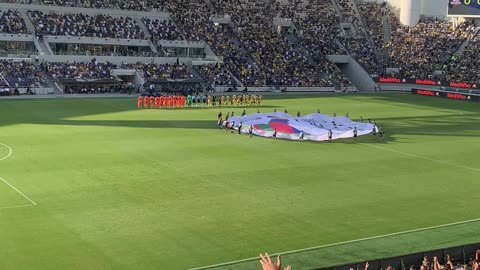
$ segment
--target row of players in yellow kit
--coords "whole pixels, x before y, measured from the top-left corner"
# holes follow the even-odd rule
[[[262,95],[258,95],[258,96],[254,94],[250,95],[245,94],[243,95],[235,95],[235,94],[231,96],[224,96],[216,97],[209,95],[207,98],[207,106],[211,107],[217,105],[218,102],[218,106],[260,106],[262,101]]]

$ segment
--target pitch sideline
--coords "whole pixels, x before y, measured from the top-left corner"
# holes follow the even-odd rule
[[[20,195],[29,202],[31,203],[27,205],[10,206],[4,207],[0,207],[0,209],[6,209],[17,208],[33,206],[39,205],[38,204],[27,196],[14,186],[4,179],[5,178],[0,177],[0,180]],[[0,145],[1,145],[9,149],[9,153],[4,157],[0,158],[0,161],[4,160],[10,157],[13,153],[13,149],[9,146],[3,143],[0,143]]]
[[[328,244],[312,247],[307,248],[288,251],[279,253],[271,254],[269,255],[272,256],[285,255],[318,249],[337,246],[347,244],[349,244],[366,241],[407,234],[412,233],[425,231],[442,228],[470,223],[476,222],[480,221],[480,218],[467,220],[439,225],[422,228],[381,235],[340,242]],[[257,260],[259,260],[258,256],[224,263],[217,264],[195,268],[187,269],[190,270],[202,270],[214,268],[219,267],[227,266],[239,263]]]
[[[456,222],[433,226],[422,228],[415,229],[399,232],[369,237],[346,241],[323,245],[301,249],[293,250],[279,253],[271,254],[271,256],[285,255],[290,254],[307,251],[329,247],[337,246],[347,244],[355,243],[365,241],[378,239],[412,233],[425,231],[459,225],[480,221],[480,218],[479,218]],[[458,167],[479,172],[480,172],[480,169],[457,164],[435,159],[430,158],[408,153],[386,148],[384,147],[365,144],[366,146],[382,150],[422,159],[434,162]],[[202,270],[231,265],[244,262],[253,261],[259,259],[257,256],[249,258],[223,263],[206,266],[195,268],[187,269],[190,270]]]

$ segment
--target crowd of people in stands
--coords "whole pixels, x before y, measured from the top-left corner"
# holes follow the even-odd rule
[[[377,61],[377,50],[372,46],[373,41],[369,40],[370,36],[368,30],[363,23],[363,18],[361,12],[361,8],[357,7],[354,1],[348,0],[337,0],[342,16],[342,21],[350,23],[354,27],[354,31],[346,33],[341,39],[341,43],[345,46],[351,56],[360,63],[369,74],[379,74],[381,69]]]
[[[133,39],[145,39],[145,34],[137,24],[137,22],[132,17],[115,17],[108,15],[90,15],[78,13],[61,13],[53,12],[45,13],[38,10],[29,11],[29,14],[35,24],[37,35],[75,36],[87,37],[110,38]]]
[[[188,78],[192,78],[193,76],[186,65],[182,63],[168,64],[143,63],[139,62],[134,64],[124,63],[126,64],[117,65],[107,61],[101,62],[94,59],[89,62],[75,62],[71,61],[55,63],[42,63],[41,68],[50,76],[55,79],[83,79],[87,78],[94,79],[101,79],[112,78],[116,77],[112,74],[112,70],[117,69],[137,69],[145,79],[149,79]]]
[[[388,66],[399,72],[388,75],[409,78],[431,78],[437,76],[447,80],[464,81],[476,81],[480,79],[475,67],[478,63],[477,50],[479,46],[477,30],[473,25],[465,23],[453,28],[451,23],[437,20],[423,21],[413,27],[401,26],[398,19],[385,4],[369,3],[358,4],[350,0],[323,1],[319,0],[295,0],[291,1],[277,0],[272,2],[239,0],[184,1],[80,0],[35,0],[34,3],[95,8],[116,8],[132,10],[163,10],[170,12],[171,20],[146,17],[137,22],[134,18],[105,15],[90,15],[78,13],[62,13],[31,10],[29,14],[39,35],[51,35],[133,39],[147,39],[146,35],[138,24],[143,22],[156,45],[161,40],[174,40],[205,41],[224,63],[220,68],[216,65],[204,65],[198,68],[198,72],[207,84],[234,84],[233,76],[246,86],[332,86],[349,84],[348,80],[329,59],[328,55],[349,54],[361,64],[370,75],[382,75]],[[52,63],[50,75],[64,77],[99,77],[110,76],[108,67],[100,63],[67,63]],[[25,23],[17,11],[7,10],[0,15],[0,33],[28,33]],[[186,67],[142,67],[146,78],[187,77],[192,76]],[[144,56],[151,57],[164,55],[160,48],[159,53],[129,50],[113,53],[94,53],[100,55]],[[275,28],[273,21],[277,18],[292,19],[294,27]],[[389,23],[393,39],[389,43],[384,39],[385,21]],[[465,40],[471,40],[462,55],[453,55]],[[214,23],[212,18],[227,18],[232,23]],[[353,30],[341,29],[340,22],[351,23]],[[24,0],[13,0],[13,2],[24,2]]]
[[[3,10],[5,11],[1,11],[0,20],[0,33],[15,34],[29,34],[29,32],[24,21],[16,10]]]
[[[157,45],[160,40],[184,40],[180,32],[175,25],[173,21],[169,20],[163,20],[147,18],[143,18],[142,20],[149,32],[152,36],[152,42]]]
[[[22,61],[18,62],[11,60],[0,60],[0,86],[19,87],[31,87],[38,86],[42,79],[42,75],[40,70],[38,68],[33,62],[29,61]]]
[[[112,78],[111,70],[117,67],[113,63],[107,62],[100,62],[93,58],[91,62],[76,62],[70,61],[64,62],[60,62],[42,63],[42,69],[51,77],[55,79],[83,79],[88,78],[93,79],[108,78]]]
[[[182,63],[168,64],[148,64],[139,62],[132,67],[142,72],[143,77],[147,80],[152,79],[184,79],[193,78],[193,76],[189,69],[186,65]]]
[[[205,64],[203,65],[195,66],[196,71],[200,74],[201,78],[210,86],[219,86],[236,87],[236,82],[233,76],[223,67],[219,64]]]
[[[51,5],[73,7],[91,8],[102,9],[116,9],[138,11],[162,11],[164,6],[165,0],[142,0],[138,1],[132,0],[36,0],[40,3],[46,5]],[[2,2],[28,2],[28,4],[33,3],[33,0],[2,0]]]
[[[454,55],[448,65],[444,65],[443,71],[444,73],[443,79],[447,81],[465,82],[469,83],[478,84],[480,81],[480,72],[477,70],[480,65],[480,56],[478,52],[480,51],[480,34],[477,29],[476,32],[470,39],[469,37],[468,43],[465,48],[461,55]]]
[[[431,20],[423,21],[412,27],[403,26],[398,28],[393,32],[391,45],[392,49],[391,56],[392,62],[392,66],[400,68],[398,76],[405,78],[414,78],[433,79],[435,71],[441,71],[444,65],[448,65],[453,54],[459,49],[463,42],[473,35],[475,28],[473,25],[466,23],[461,24],[454,28],[451,23],[443,21]]]

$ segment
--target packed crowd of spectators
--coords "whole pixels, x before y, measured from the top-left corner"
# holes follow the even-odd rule
[[[12,60],[0,60],[0,76],[5,80],[2,80],[4,85],[2,86],[19,87],[24,87],[35,86],[41,82],[42,76],[40,70],[36,67],[34,63],[30,61],[24,61],[16,62]]]
[[[480,83],[480,73],[478,69],[480,66],[480,34],[477,28],[476,33],[473,37],[469,39],[469,42],[460,56],[453,56],[451,60],[448,65],[444,65],[443,71],[444,73],[443,79],[447,81],[465,82],[470,83],[476,84]]]
[[[76,62],[72,61],[62,62],[42,63],[42,67],[48,75],[55,79],[93,79],[108,78],[112,78],[111,71],[113,69],[117,66],[109,62],[100,62],[93,58],[91,62]]]
[[[143,18],[142,20],[145,25],[152,36],[152,40],[156,45],[161,40],[184,40],[180,32],[175,25],[173,21],[169,20],[163,20],[147,18]]]
[[[122,83],[110,84],[98,84],[94,83],[90,84],[68,84],[64,86],[64,94],[95,94],[116,93],[125,94],[140,93],[140,87],[138,84],[137,86],[130,82],[120,82]]]
[[[360,63],[369,74],[379,74],[381,69],[377,61],[376,57],[377,53],[376,49],[372,47],[369,40],[370,35],[369,29],[365,29],[364,25],[362,21],[361,8],[355,9],[355,2],[351,0],[337,0],[341,12],[343,17],[343,21],[346,22],[351,23],[355,30],[351,33],[348,33],[343,37],[341,41],[348,51],[351,56]],[[379,4],[371,4],[375,6]],[[367,26],[368,28],[368,21]]]
[[[444,21],[428,20],[423,21],[412,27],[404,26],[399,28],[393,33],[391,45],[392,47],[392,66],[400,68],[399,76],[406,78],[431,78],[436,70],[442,70],[443,65],[448,64],[451,57],[459,48],[466,39],[472,36],[474,30],[474,26],[466,23],[461,24],[454,29],[451,23]]]
[[[386,8],[385,4],[381,4],[368,2],[362,2],[358,7],[361,14],[364,19],[370,35],[377,50],[383,50],[385,44],[384,40],[383,21],[383,17],[386,12]]]
[[[199,73],[201,77],[208,85],[221,86],[229,86],[233,87],[236,86],[236,82],[233,76],[223,67],[219,64],[205,64],[203,65],[195,66],[195,70]]]
[[[297,5],[297,2],[289,3],[281,3],[273,2],[273,4],[260,1],[226,1],[214,0],[212,3],[220,15],[225,14],[231,15],[232,21],[238,28],[238,33],[236,37],[239,41],[243,50],[248,54],[248,58],[254,60],[250,64],[250,71],[245,68],[241,69],[241,73],[250,72],[247,77],[252,85],[300,86],[319,86],[321,76],[317,64],[310,61],[310,60],[299,47],[293,43],[285,36],[275,31],[272,23],[274,18],[278,16],[292,16],[293,14],[290,5]]]
[[[223,16],[228,14],[221,11],[215,11],[203,1],[197,1],[189,0],[178,3],[167,3],[167,9],[171,14],[178,27],[183,30],[182,34],[188,41],[205,41],[219,57],[223,58],[226,67],[239,79],[246,85],[262,85],[262,82],[257,74],[259,69],[256,64],[241,45],[238,39],[238,35],[231,25],[223,24],[215,24],[209,18],[213,16]],[[236,5],[233,1],[229,5]]]
[[[183,78],[183,79],[190,78],[194,78],[190,71],[188,67],[184,63],[168,64],[148,64],[139,62],[132,66],[134,68],[141,72],[141,73],[145,79],[154,79]]]
[[[86,14],[76,13],[61,13],[53,12],[45,13],[41,11],[35,10],[33,11],[28,11],[35,25],[37,34],[44,35],[69,36],[89,37],[110,38],[135,39],[145,39],[145,35],[132,17],[116,17],[101,14],[92,16]]]
[[[29,34],[29,32],[24,21],[16,10],[5,10],[0,12],[0,33],[17,34]]]
[[[138,1],[132,0],[38,0],[39,4],[71,7],[93,8],[100,9],[117,9],[139,11],[162,11],[164,6],[165,0],[142,0]],[[33,0],[2,0],[2,2],[9,1],[19,2],[28,1],[32,4]]]
[[[230,83],[231,73],[246,86],[330,86],[347,83],[347,79],[326,56],[333,54],[349,54],[361,64],[369,74],[380,74],[388,67],[398,68],[399,73],[392,75],[407,78],[429,78],[443,71],[443,79],[459,81],[479,81],[480,77],[476,72],[479,61],[476,53],[480,46],[479,38],[473,26],[467,23],[461,24],[454,29],[451,23],[442,21],[422,21],[414,27],[401,26],[398,19],[385,4],[367,3],[357,4],[351,0],[324,1],[320,0],[276,0],[268,2],[257,0],[216,0],[204,1],[184,0],[180,1],[86,0],[39,0],[42,4],[96,8],[116,8],[132,10],[164,10],[170,13],[172,20],[155,19],[146,17],[142,20],[156,45],[161,40],[174,40],[205,41],[225,64],[220,68],[214,65],[205,65],[198,70],[208,83]],[[146,39],[145,34],[134,18],[70,13],[44,12],[36,10],[28,12],[39,35],[49,35],[136,39]],[[76,69],[64,63],[58,75],[88,77],[107,76],[108,65],[93,66],[89,63],[80,63]],[[18,11],[7,10],[0,14],[0,33],[29,33]],[[192,76],[186,67],[145,66],[140,67],[146,77],[187,77]],[[127,49],[114,52],[91,53],[91,55],[138,56],[152,57],[164,55],[161,50],[157,53]],[[273,21],[277,18],[292,19],[294,27],[286,34],[273,27]],[[392,41],[386,44],[384,37],[384,20],[387,16],[392,32]],[[471,39],[462,56],[452,56],[466,39]],[[213,23],[212,17],[231,18],[231,24]],[[352,23],[353,31],[341,31],[340,22]],[[296,41],[286,36],[294,34]],[[17,3],[30,0],[11,0]],[[336,13],[335,4],[340,12]]]
[[[70,61],[59,63],[42,63],[42,66],[48,75],[55,79],[94,79],[115,78],[112,74],[112,69],[135,69],[141,72],[141,74],[145,79],[176,78],[192,78],[193,76],[186,65],[181,63],[173,64],[159,64],[143,63],[139,62],[134,64],[125,63],[127,64],[117,65],[110,62],[100,62],[94,59],[89,62],[76,62]]]

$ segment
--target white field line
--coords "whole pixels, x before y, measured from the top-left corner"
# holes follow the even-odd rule
[[[23,197],[33,205],[37,205],[37,203],[35,202],[19,190],[8,182],[4,178],[0,177],[0,180],[4,182],[4,183],[15,191]]]
[[[0,209],[5,209],[18,208],[22,207],[33,206],[38,205],[38,204],[27,196],[14,186],[4,179],[5,178],[0,177],[0,181],[4,182],[4,183],[12,189],[19,194],[24,198],[32,204],[26,205],[13,206],[5,207],[0,207]],[[0,159],[0,161],[4,160],[8,158],[12,155],[13,151],[13,149],[9,146],[5,144],[1,143],[0,144],[1,145],[6,147],[9,149],[9,153],[4,157]]]
[[[289,254],[296,253],[318,249],[337,246],[347,244],[355,243],[365,241],[378,239],[407,234],[441,228],[470,223],[480,221],[480,218],[451,223],[422,228],[404,231],[393,233],[375,236],[346,241],[329,244],[312,247],[301,249],[294,250],[273,254],[271,256],[285,255]],[[252,261],[261,259],[258,257],[252,257],[250,258],[242,259],[240,260],[223,263],[212,265],[188,269],[191,270],[201,270],[231,265],[244,262]]]
[[[12,206],[0,207],[0,210],[5,209],[20,208],[29,207],[36,206],[32,204],[28,204],[26,205],[22,205]]]
[[[288,251],[274,254],[270,255],[272,256],[285,255],[295,253],[336,246],[342,245],[383,238],[418,232],[441,228],[458,225],[474,222],[480,221],[480,218],[450,223],[428,227],[410,230],[387,234],[369,237],[346,241],[323,245],[301,249]],[[445,164],[462,168],[478,172],[480,172],[480,169],[457,164],[444,161],[421,156],[390,149],[382,147],[365,144],[367,146],[379,149],[422,159],[438,163]],[[229,262],[194,268],[188,270],[201,270],[219,267],[226,266],[249,261],[259,260],[259,257],[253,257]]]
[[[0,144],[1,145],[5,147],[9,150],[9,153],[4,157],[0,158],[0,161],[4,160],[10,157],[13,153],[13,149],[9,146],[5,144],[1,143]]]
[[[379,146],[364,144],[366,146],[382,150],[396,153],[421,159],[422,159],[434,162],[457,167],[474,171],[479,172],[480,172],[480,169],[458,164],[453,163],[436,159],[434,159],[426,157],[408,153],[391,149]]]

